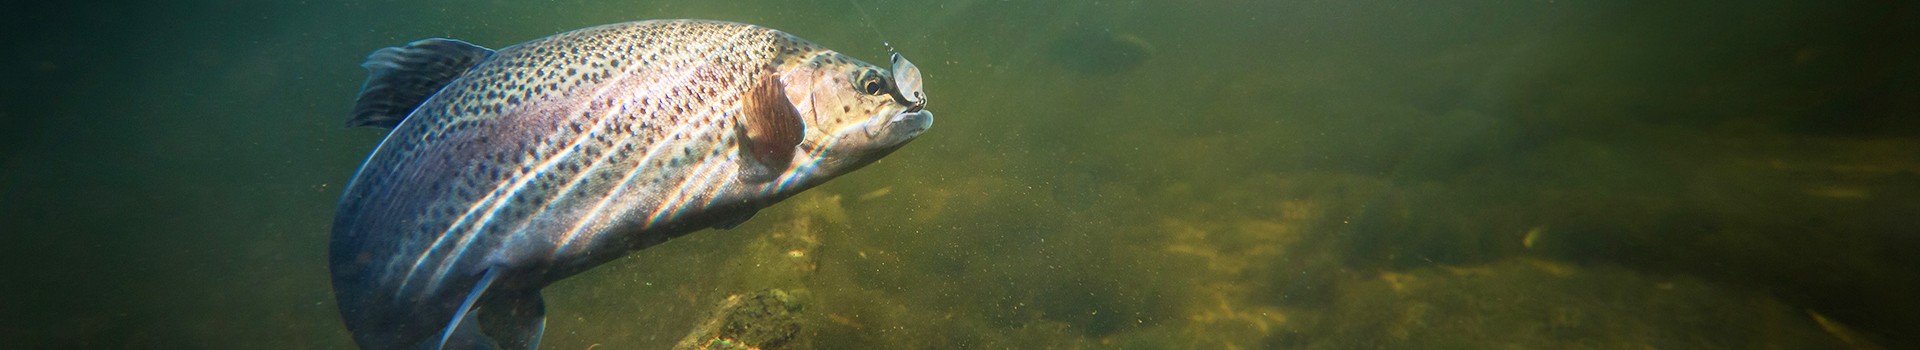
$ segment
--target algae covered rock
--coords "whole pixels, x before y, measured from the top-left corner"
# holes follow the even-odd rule
[[[732,295],[720,302],[710,318],[692,331],[675,346],[675,350],[787,349],[793,348],[802,329],[798,313],[802,308],[797,298],[776,288],[749,293]]]

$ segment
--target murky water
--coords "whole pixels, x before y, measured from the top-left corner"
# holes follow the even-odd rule
[[[6,4],[0,16],[0,238],[0,336],[10,348],[352,348],[332,301],[325,261],[328,228],[341,187],[383,134],[341,127],[364,73],[357,65],[372,50],[426,37],[453,37],[494,48],[588,25],[652,18],[709,18],[770,25],[873,62],[885,62],[885,40],[920,64],[938,123],[927,135],[883,161],[775,206],[735,230],[698,232],[551,286],[545,349],[666,348],[681,340],[728,295],[779,288],[797,305],[799,332],[786,348],[1908,348],[1920,346],[1920,220],[1920,45],[1920,7],[1906,2],[1775,1],[1728,3],[1530,1],[991,1],[861,0],[874,21],[866,24],[845,0],[740,3],[555,1],[72,3]]]

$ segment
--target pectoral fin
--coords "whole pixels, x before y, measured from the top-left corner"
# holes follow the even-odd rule
[[[788,166],[805,132],[805,127],[798,111],[787,97],[785,84],[772,72],[762,74],[745,96],[743,107],[737,121],[736,133],[740,140],[740,147],[745,163],[740,173],[741,181],[749,183],[761,183],[777,178]]]

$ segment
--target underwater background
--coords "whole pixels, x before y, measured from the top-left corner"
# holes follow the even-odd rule
[[[385,130],[344,128],[368,52],[422,38],[450,37],[496,48],[580,27],[639,19],[703,17],[775,27],[871,62],[886,62],[887,42],[920,65],[937,124],[919,140],[874,165],[787,200],[733,230],[697,232],[549,286],[546,349],[647,349],[672,347],[731,295],[774,289],[798,331],[767,348],[1029,349],[1310,349],[1433,348],[1920,349],[1920,39],[1920,3],[1909,1],[1307,1],[1253,0],[1134,1],[928,0],[688,1],[204,1],[5,3],[0,14],[0,343],[18,349],[352,349],[333,302],[325,263],[328,231],[340,190]]]

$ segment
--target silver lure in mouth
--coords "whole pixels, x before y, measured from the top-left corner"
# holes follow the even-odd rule
[[[889,57],[893,68],[894,82],[896,87],[891,95],[898,103],[908,106],[907,112],[914,112],[922,110],[928,102],[923,88],[923,84],[920,72],[917,67],[902,55],[896,52]]]
[[[893,130],[907,138],[915,137],[922,133],[930,127],[933,121],[932,114],[924,109],[928,102],[923,87],[922,77],[919,69],[902,55],[896,52],[890,56],[896,88],[893,94],[896,101],[909,107],[904,111],[894,115],[888,122]]]

